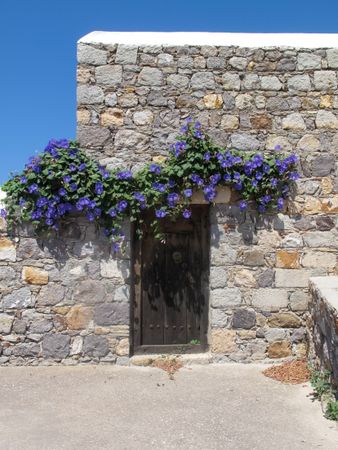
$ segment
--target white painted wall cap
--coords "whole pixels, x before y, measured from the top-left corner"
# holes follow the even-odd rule
[[[107,44],[120,44],[140,46],[171,45],[175,46],[192,45],[230,46],[251,47],[282,47],[305,48],[338,48],[338,34],[300,33],[226,33],[192,32],[114,32],[94,31],[79,39],[78,43]]]

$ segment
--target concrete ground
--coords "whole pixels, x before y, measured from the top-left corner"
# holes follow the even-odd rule
[[[93,367],[17,367],[0,369],[0,450],[37,450],[138,449],[259,450],[338,449],[338,433],[336,424],[323,418],[319,403],[309,399],[310,388],[306,385],[286,386],[265,377],[260,373],[265,366],[253,365],[228,364],[223,365],[195,366],[182,369],[175,375],[174,381],[169,380],[167,374],[159,369],[149,368],[103,366]]]

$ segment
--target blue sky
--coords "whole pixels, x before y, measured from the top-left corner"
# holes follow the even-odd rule
[[[248,0],[235,1],[221,0],[171,0],[167,1],[141,0],[59,0],[55,1],[39,0],[8,0],[0,6],[0,55],[1,59],[0,82],[1,95],[0,120],[1,139],[0,184],[8,178],[9,172],[21,170],[29,156],[42,149],[50,138],[75,137],[76,89],[75,78],[76,56],[76,41],[82,36],[93,30],[118,31],[193,31],[238,32],[338,32],[338,0],[282,0],[278,1]]]

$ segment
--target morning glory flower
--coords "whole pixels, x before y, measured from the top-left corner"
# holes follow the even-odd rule
[[[64,183],[68,184],[71,180],[71,176],[70,175],[66,175],[63,179]]]
[[[129,170],[125,170],[127,171],[121,171],[116,174],[116,177],[120,180],[127,180],[132,178],[132,172]]]
[[[155,164],[151,164],[149,168],[149,171],[158,175],[161,173],[161,167],[159,165]]]
[[[27,177],[26,176],[22,176],[20,179],[20,180],[22,184],[26,184],[27,182]]]
[[[190,177],[193,182],[199,185],[202,185],[203,184],[203,180],[196,174],[192,174]]]
[[[156,217],[159,218],[164,218],[167,214],[167,212],[165,210],[161,209],[157,210],[155,212]]]
[[[97,182],[95,185],[95,192],[97,195],[101,195],[102,194],[104,190],[103,183],[101,182]]]
[[[76,183],[71,183],[69,187],[72,192],[76,191],[78,187]]]
[[[134,194],[134,198],[140,202],[142,203],[145,202],[145,197],[142,193],[138,192],[135,192]]]
[[[189,219],[191,216],[191,211],[187,209],[186,208],[183,212],[183,216],[185,219]]]
[[[82,163],[80,164],[78,169],[80,170],[78,171],[83,171],[86,167],[86,163]]]
[[[0,209],[0,217],[4,218],[4,220],[7,216],[7,213],[5,209]]]
[[[123,212],[127,207],[128,206],[128,202],[126,200],[122,200],[120,201],[119,201],[116,207],[119,212]]]
[[[186,198],[190,198],[192,195],[192,189],[188,189],[190,188],[184,190],[184,195]]]
[[[277,202],[277,206],[280,211],[283,207],[284,203],[284,202],[283,198],[278,198]]]
[[[108,213],[111,217],[116,217],[117,214],[115,208],[114,210],[113,208],[109,210]]]
[[[28,187],[28,192],[32,194],[37,193],[39,190],[37,184],[33,184]]]
[[[166,191],[166,186],[163,184],[158,182],[154,182],[153,184],[152,182],[152,187],[156,190],[163,193],[164,192]]]
[[[258,206],[258,210],[260,213],[264,213],[266,210],[266,209],[265,205],[261,204]]]
[[[171,193],[169,194],[168,195],[168,203],[170,207],[174,207],[177,202],[179,199],[179,195],[176,193]]]
[[[245,211],[247,209],[247,205],[248,206],[246,201],[242,200],[242,202],[241,200],[239,204],[240,210],[241,212]]]
[[[60,196],[65,196],[67,193],[66,189],[62,188],[60,188],[58,192]]]
[[[70,164],[69,166],[69,170],[72,172],[76,171],[76,166],[74,164]]]
[[[291,172],[289,175],[289,179],[293,181],[295,181],[300,178],[300,175],[296,172]]]

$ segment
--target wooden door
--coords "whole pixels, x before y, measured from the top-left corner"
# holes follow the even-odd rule
[[[207,345],[208,289],[209,259],[209,211],[207,206],[193,206],[191,219],[180,218],[174,221],[167,219],[161,220],[161,227],[164,234],[164,242],[154,239],[150,228],[151,214],[145,218],[143,239],[135,242],[134,269],[134,290],[133,333],[134,349],[136,353],[142,352],[199,351]]]

